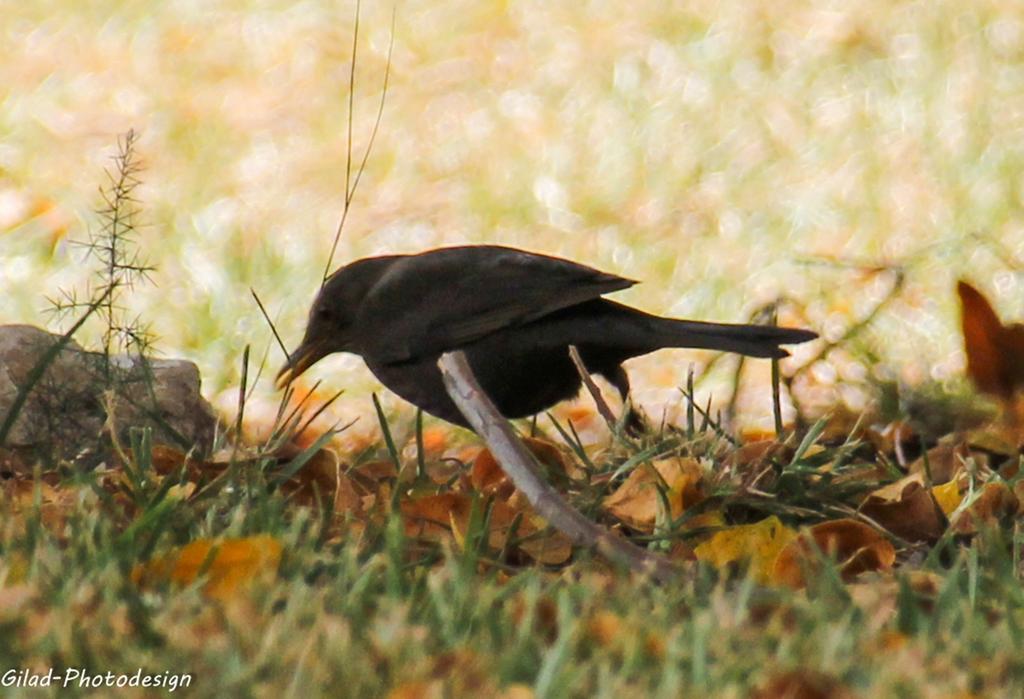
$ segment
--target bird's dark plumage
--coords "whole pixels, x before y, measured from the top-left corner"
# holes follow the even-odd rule
[[[576,345],[588,370],[607,378],[625,398],[629,385],[621,362],[663,347],[687,347],[730,351],[754,357],[782,357],[788,355],[779,345],[803,343],[817,336],[808,330],[761,326],[708,323],[657,317],[603,298],[604,294],[628,288],[636,282],[565,260],[499,246],[463,246],[434,250],[415,255],[395,255],[362,259],[338,269],[324,284],[311,309],[304,339],[277,376],[280,383],[290,380],[331,352],[357,353],[385,386],[427,412],[459,425],[468,424],[445,392],[437,362],[442,352],[463,349],[480,383],[502,413],[513,419],[538,413],[578,392],[582,383],[569,355],[568,345]]]

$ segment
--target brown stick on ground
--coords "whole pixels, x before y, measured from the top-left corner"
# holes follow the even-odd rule
[[[498,411],[477,381],[462,351],[446,352],[438,362],[448,393],[459,409],[483,440],[507,475],[544,519],[568,537],[574,544],[591,548],[599,554],[634,571],[645,573],[661,583],[679,579],[684,571],[666,558],[643,549],[593,523],[573,508],[540,474],[530,453],[515,434],[507,420]]]

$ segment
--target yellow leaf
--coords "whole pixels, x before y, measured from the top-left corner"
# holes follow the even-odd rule
[[[932,488],[932,492],[935,499],[944,513],[947,517],[955,511],[962,501],[962,495],[960,494],[959,485],[955,479],[946,483]]]
[[[6,556],[0,557],[0,585],[7,587],[17,585],[24,583],[27,579],[31,563],[23,553],[16,551],[10,551]]]
[[[694,548],[697,558],[718,568],[722,568],[730,564],[747,561],[754,576],[759,582],[767,582],[779,552],[792,540],[796,537],[796,532],[785,526],[775,515],[752,524],[736,526],[716,533],[709,540]]]
[[[220,601],[228,601],[243,586],[259,575],[276,573],[281,558],[282,544],[268,534],[244,538],[226,539],[218,542],[208,539],[200,539],[164,556],[144,564],[137,565],[132,574],[133,581],[142,586],[167,581],[181,585],[191,584],[202,574],[208,579],[203,591],[207,596]]]
[[[598,645],[604,647],[609,647],[619,636],[622,629],[622,619],[616,614],[607,610],[602,610],[595,613],[588,622],[586,626],[586,634]]]

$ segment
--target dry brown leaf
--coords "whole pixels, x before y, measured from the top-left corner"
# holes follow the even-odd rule
[[[664,660],[667,652],[666,642],[663,636],[654,633],[650,633],[645,636],[643,647],[646,653],[657,660]]]
[[[772,572],[772,578],[775,582],[796,588],[803,587],[806,583],[805,574],[813,572],[819,565],[818,552],[834,559],[844,581],[849,581],[864,572],[890,569],[895,561],[895,550],[890,542],[876,530],[861,522],[850,519],[841,519],[815,525],[804,531],[780,552]]]
[[[470,474],[470,483],[472,487],[482,493],[489,495],[495,495],[503,499],[507,499],[515,488],[489,450],[483,448],[472,462]]]
[[[614,516],[631,528],[643,532],[652,532],[662,503],[659,488],[664,487],[670,510],[669,515],[674,519],[678,517],[688,508],[703,500],[703,470],[696,460],[688,458],[661,459],[654,464],[639,464],[615,491],[604,499],[603,506]]]
[[[443,493],[401,500],[399,506],[404,519],[406,536],[434,541],[442,541],[448,538],[452,521],[467,523],[472,505],[472,497],[464,493]],[[465,532],[465,523],[461,530]]]
[[[488,545],[492,550],[499,551],[506,548],[510,537],[514,535],[516,549],[524,553],[537,562],[547,565],[559,565],[564,563],[572,556],[572,544],[564,534],[553,529],[548,530],[543,520],[530,512],[521,513],[503,500],[494,499],[490,505]],[[472,496],[465,493],[445,493],[401,500],[400,506],[408,536],[435,541],[447,540],[450,534],[458,546],[463,547],[472,511]],[[481,502],[479,508],[486,506]]]
[[[367,461],[356,466],[352,469],[352,473],[363,479],[368,481],[377,482],[398,477],[398,473],[397,469],[393,461],[389,459],[380,459],[382,460]]]
[[[516,548],[524,553],[535,561],[544,565],[555,566],[567,563],[573,554],[573,546],[570,540],[562,533],[552,529],[541,535],[527,540],[518,542]],[[520,527],[517,536],[521,538],[527,535]]]
[[[811,670],[794,670],[774,675],[760,688],[756,690],[750,695],[750,699],[853,699],[854,694],[833,677]]]
[[[281,560],[282,544],[269,534],[250,537],[220,540],[200,539],[188,544],[159,558],[135,566],[132,575],[132,581],[141,586],[149,586],[164,582],[185,585],[191,584],[202,574],[208,579],[202,591],[209,597],[225,603],[235,596],[242,588],[255,579],[275,574]]]
[[[546,565],[560,565],[566,563],[572,555],[573,545],[564,534],[554,529],[549,529],[544,519],[527,510],[521,513],[502,500],[494,500],[491,505],[490,518],[489,544],[493,550],[501,550],[508,545],[510,537],[514,537],[515,548],[527,555],[536,562]]]
[[[494,494],[504,499],[510,496],[514,487],[489,450],[482,448],[473,461],[470,477],[470,481],[474,488],[486,494]],[[526,437],[522,441],[545,471],[549,482],[564,480],[566,476],[577,477],[575,469],[558,446],[547,441],[534,438]]]
[[[185,463],[187,457],[185,453],[180,450],[173,447],[161,444],[154,444],[151,449],[151,463],[155,472],[162,476],[168,475]]]
[[[971,456],[971,452],[967,444],[958,439],[945,439],[937,445],[926,452],[928,469],[925,468],[925,456],[919,457],[909,465],[908,470],[910,474],[923,474],[930,472],[932,483],[936,485],[946,483],[952,480],[963,467],[966,459]]]
[[[432,681],[423,681],[407,682],[393,688],[387,695],[387,699],[442,699],[445,695],[445,690],[444,683],[440,680],[434,680]]]
[[[336,453],[332,449],[324,448],[316,452],[302,468],[282,486],[282,490],[297,504],[305,506],[315,506],[323,502],[331,502],[335,513],[339,515],[351,514],[358,515],[363,513],[363,498],[367,493],[366,489],[359,487],[354,480],[342,470],[342,465]]]
[[[916,473],[876,490],[865,497],[859,509],[866,516],[897,536],[909,542],[935,542],[945,530],[946,524],[944,513],[939,509],[925,485],[923,474]]]
[[[877,426],[870,426],[864,431],[864,435],[880,453],[889,454],[894,454],[898,446],[916,442],[920,439],[907,420],[895,420],[886,424]]]
[[[731,452],[728,458],[730,464],[737,467],[749,467],[761,464],[777,456],[784,459],[790,458],[793,451],[792,447],[776,440],[774,433],[761,432],[753,433],[745,431],[742,436],[743,443]]]
[[[796,536],[796,532],[785,526],[775,515],[752,524],[735,526],[716,533],[708,540],[695,547],[694,551],[698,560],[708,563],[719,569],[736,563],[749,562],[751,572],[759,582],[769,582],[776,559],[780,553]]]
[[[39,514],[42,525],[49,531],[62,537],[67,518],[74,511],[80,491],[77,486],[60,484],[56,477],[51,479],[46,473],[41,480],[23,476],[0,480],[0,509],[4,514],[5,523],[21,527],[29,514],[34,513],[38,497]]]
[[[527,624],[531,633],[539,635],[546,643],[550,644],[554,642],[558,635],[559,628],[558,617],[558,606],[550,596],[542,594],[534,600],[532,606],[524,593],[520,593],[511,600],[509,613],[513,622],[516,626]]]
[[[989,302],[980,292],[965,281],[959,281],[958,288],[962,311],[962,328],[967,358],[968,373],[980,391],[1005,399],[1011,398],[1015,390],[1024,386],[1024,325],[1017,324],[1004,326]]]
[[[994,481],[985,484],[975,499],[969,504],[965,510],[959,513],[951,523],[952,528],[960,535],[973,535],[983,528],[988,527],[997,527],[1008,518],[1016,514],[1020,508],[1020,502],[1015,494],[1006,483],[999,481]]]
[[[1021,435],[1012,421],[993,421],[969,431],[964,441],[970,445],[972,456],[986,466],[1003,464],[999,471],[1005,480],[1013,478],[1019,471],[1019,461],[1017,457],[1024,453],[1024,449],[1016,445]],[[1024,406],[1024,391],[1017,397]],[[1024,417],[1024,409],[1018,413]]]

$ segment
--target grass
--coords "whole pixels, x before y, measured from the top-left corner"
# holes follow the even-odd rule
[[[229,472],[227,482],[207,496],[185,499],[169,484],[189,480],[177,472],[159,479],[140,433],[134,443],[135,463],[125,471],[69,475],[51,490],[40,480],[20,492],[7,488],[0,594],[0,663],[5,667],[83,667],[92,671],[193,673],[191,693],[200,697],[244,694],[374,696],[495,696],[531,688],[535,696],[745,696],[789,671],[810,681],[831,681],[862,697],[1016,696],[1024,686],[1024,663],[1020,660],[1022,596],[1016,552],[1021,545],[1017,528],[993,532],[926,560],[908,561],[894,575],[870,576],[848,585],[827,567],[804,592],[766,586],[705,567],[693,581],[658,587],[579,554],[573,565],[562,570],[497,566],[478,517],[466,532],[464,545],[427,546],[406,534],[398,516],[371,517],[361,528],[355,520],[304,507],[274,487],[273,466]],[[204,596],[202,584],[137,586],[129,575],[136,565],[179,542],[267,534],[284,546],[278,574],[235,589],[219,602]],[[796,456],[782,474],[813,482],[833,448],[813,458]],[[804,499],[790,483],[788,490],[769,487],[780,511],[821,506],[821,498]],[[693,441],[675,439],[676,450],[699,453],[718,441],[707,432]],[[598,469],[615,469],[631,452],[611,453]],[[727,491],[733,509],[752,507]]]
[[[882,395],[885,420],[909,417],[922,426],[957,396],[964,362],[956,326],[955,279],[971,277],[1008,319],[1021,314],[1022,13],[1002,0],[841,4],[792,2],[650,3],[624,14],[616,4],[467,2],[401,4],[384,122],[350,215],[337,259],[465,242],[498,242],[571,257],[646,282],[621,297],[648,310],[706,319],[741,320],[782,296],[781,322],[812,325],[843,345],[805,370],[793,389],[806,407],[858,414]],[[128,472],[50,475],[5,484],[0,544],[0,667],[48,666],[192,672],[195,695],[252,694],[379,696],[398,686],[410,696],[483,696],[527,684],[539,696],[748,696],[786,671],[831,679],[861,696],[1015,696],[1021,694],[1019,524],[922,558],[905,548],[897,574],[848,585],[824,574],[805,592],[782,591],[710,569],[680,587],[657,587],[584,559],[563,570],[503,569],[482,546],[424,546],[407,538],[393,513],[355,527],[276,488],[270,464],[228,475],[198,503],[182,491],[189,478],[153,475],[151,457],[141,445]],[[40,323],[46,295],[86,285],[88,271],[68,241],[94,226],[95,190],[120,133],[136,127],[143,171],[137,237],[153,267],[154,288],[137,288],[125,303],[150,322],[162,352],[198,362],[207,394],[230,416],[236,405],[243,347],[261,358],[273,342],[248,289],[255,288],[284,334],[293,343],[321,274],[344,198],[344,139],[352,8],[323,2],[47,2],[5,5],[0,26],[10,48],[0,66],[0,256],[4,322]],[[347,467],[394,459],[405,473],[423,474],[424,427],[390,394],[371,402],[372,380],[358,361],[339,357],[310,373],[348,391],[322,417],[327,425],[361,418],[335,442]],[[219,604],[205,598],[201,586],[141,588],[130,581],[133,566],[191,540],[269,534],[285,548],[278,576]],[[771,492],[794,525],[855,498],[818,480],[853,429],[834,419],[819,450],[780,474]],[[667,351],[631,364],[638,400],[650,414],[685,426],[688,403],[678,391],[692,362],[701,378],[713,356]],[[391,7],[366,3],[355,105],[355,152],[369,139],[387,54]],[[610,448],[601,428],[569,430],[570,408],[556,412],[583,468],[602,475],[649,461],[659,445]],[[771,427],[768,366],[747,366],[730,434],[745,426]],[[696,390],[697,405],[728,406],[731,367],[723,360]],[[266,428],[276,409],[265,370],[245,413],[250,434]],[[724,491],[734,522],[764,515],[770,503]],[[784,376],[809,362],[817,349],[805,348],[782,367]],[[96,346],[107,329],[96,323],[75,337]],[[707,455],[710,470],[726,470],[730,449]],[[934,440],[950,423],[940,419],[924,436]],[[464,540],[485,541],[480,519]],[[377,416],[392,419],[386,441]]]

